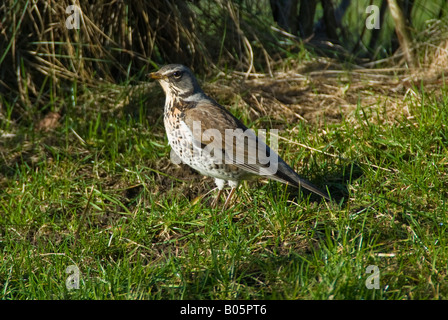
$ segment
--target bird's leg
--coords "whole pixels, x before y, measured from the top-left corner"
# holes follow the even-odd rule
[[[214,209],[216,208],[217,204],[219,201],[219,199],[222,193],[223,189],[219,189],[218,193],[214,200],[213,200],[211,204],[211,208]]]
[[[224,204],[222,211],[223,212],[225,211],[228,205],[229,204],[232,197],[236,190],[236,187],[232,187],[232,188]]]

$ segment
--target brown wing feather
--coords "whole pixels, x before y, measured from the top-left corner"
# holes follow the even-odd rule
[[[249,129],[229,112],[211,99],[206,102],[199,102],[195,106],[184,110],[184,115],[183,119],[192,132],[196,141],[200,142],[202,147],[212,151],[214,156],[238,167],[254,175],[259,175],[298,187],[302,186],[307,189],[318,194],[327,199],[329,199],[328,195],[307,181],[302,178],[289,166],[271,149]],[[230,129],[235,131],[227,131],[227,138],[232,132],[232,139],[226,138],[226,129]],[[275,161],[274,166],[272,161]]]

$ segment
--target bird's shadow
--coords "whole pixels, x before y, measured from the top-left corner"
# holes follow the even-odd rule
[[[342,165],[337,165],[335,164],[327,168],[326,172],[319,175],[315,175],[315,179],[307,179],[317,187],[322,190],[326,190],[334,202],[344,205],[347,201],[349,196],[348,186],[356,180],[362,177],[364,173],[362,167],[354,162],[353,162]],[[326,200],[320,196],[304,188],[297,189],[296,187],[288,185],[286,191],[288,201],[297,203],[308,197],[310,202],[322,202]],[[269,185],[270,191],[275,199],[284,195],[285,189],[284,185],[277,183],[270,183]],[[304,174],[303,178],[307,178]]]

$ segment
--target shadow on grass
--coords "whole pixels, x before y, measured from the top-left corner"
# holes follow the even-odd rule
[[[348,186],[354,181],[362,177],[363,175],[363,171],[362,167],[355,163],[351,163],[344,165],[334,165],[329,170],[331,173],[319,176],[312,180],[308,179],[304,176],[301,177],[309,181],[321,190],[327,190],[333,201],[344,204],[347,202],[349,195]],[[309,197],[309,202],[320,202],[325,201],[322,197],[304,188],[300,188],[300,191],[295,187],[288,185],[287,188],[288,200],[294,202],[299,202],[301,199]],[[282,184],[278,183],[274,184],[270,184],[270,189],[275,199],[283,193],[282,189],[284,188]]]

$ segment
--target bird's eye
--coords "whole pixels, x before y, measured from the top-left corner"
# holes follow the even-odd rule
[[[172,74],[175,79],[180,79],[182,75],[182,72],[178,71],[176,71]]]

